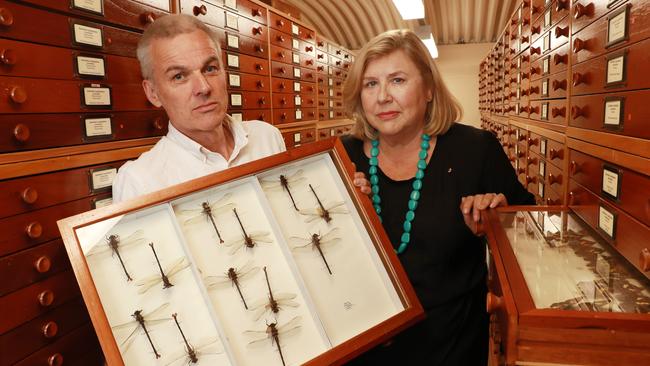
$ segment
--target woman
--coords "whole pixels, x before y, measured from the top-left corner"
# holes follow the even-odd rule
[[[439,73],[425,46],[412,31],[397,30],[384,33],[374,38],[360,51],[344,85],[344,98],[346,106],[356,118],[354,136],[343,139],[346,150],[360,172],[366,172],[371,184],[373,203],[426,312],[425,320],[402,333],[386,344],[375,348],[349,364],[388,365],[438,365],[469,366],[486,364],[488,339],[488,316],[485,310],[486,284],[485,245],[465,224],[465,219],[478,221],[482,209],[510,204],[534,204],[534,197],[519,184],[515,172],[495,137],[486,131],[455,123],[461,116],[461,109],[442,81]]]

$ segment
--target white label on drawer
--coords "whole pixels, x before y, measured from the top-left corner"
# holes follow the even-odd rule
[[[296,95],[294,98],[294,105],[296,106],[300,106],[301,104],[301,97],[300,95]]]
[[[521,68],[521,57],[520,57],[518,58],[517,59],[517,68]]]
[[[237,55],[228,54],[227,57],[227,64],[229,67],[233,67],[238,68],[239,66],[239,56]]]
[[[238,30],[238,16],[230,13],[228,12],[226,12],[226,27],[236,29]]]
[[[103,14],[103,10],[102,5],[103,4],[102,0],[73,0],[72,4],[74,8],[82,9],[101,14]]]
[[[335,129],[331,128],[333,129],[330,129],[330,136],[335,136],[336,134],[336,133]]]
[[[234,9],[238,8],[237,7],[237,0],[225,0],[224,6]]]
[[[297,35],[299,35],[299,29],[298,24],[297,26],[294,22],[293,24],[292,22],[291,27],[292,34]]]
[[[542,139],[540,142],[540,152],[544,157],[546,154],[547,145],[547,141],[546,139]]]
[[[604,124],[607,125],[616,126],[620,125],[621,121],[620,119],[623,100],[611,100],[605,102]]]
[[[104,136],[108,136],[112,135],[111,119],[107,117],[108,118],[87,118],[84,120],[85,128],[85,136],[90,137]]]
[[[516,103],[515,108],[515,114],[517,114],[517,116],[520,112],[520,103]]]
[[[294,92],[300,92],[301,90],[301,86],[300,82],[294,82],[293,84],[293,88]]]
[[[546,51],[550,50],[550,34],[546,34],[543,39],[542,52],[546,52]]]
[[[542,103],[541,108],[541,119],[547,120],[548,118],[548,103]]]
[[[517,144],[515,144],[515,155],[518,155],[519,151],[519,145]]]
[[[334,106],[334,102],[333,100],[329,100],[329,108],[333,108]]]
[[[612,43],[625,38],[626,34],[626,27],[627,9],[613,17],[608,20],[608,43]]]
[[[521,82],[521,74],[519,71],[516,75],[516,80],[517,84],[520,84]]]
[[[107,169],[96,170],[91,172],[91,178],[92,190],[96,190],[108,187],[112,185],[113,180],[117,173],[117,168],[109,168]]]
[[[227,46],[230,48],[239,49],[239,37],[235,35],[228,34],[227,37]]]
[[[599,206],[598,227],[606,233],[610,238],[614,239],[615,233],[615,215],[603,206]]]
[[[234,113],[230,114],[231,118],[235,121],[240,122],[243,120],[243,114],[241,113]]]
[[[298,39],[292,38],[292,48],[295,49],[300,49],[300,44]]]
[[[543,74],[548,74],[549,72],[550,59],[549,57],[547,57],[542,60],[543,65]]]
[[[328,78],[328,84],[329,86],[333,86],[333,80],[332,78]]]
[[[300,63],[300,55],[297,53],[292,53],[292,59],[293,63],[298,64]]]
[[[516,99],[520,99],[521,91],[521,87],[519,86],[517,86],[516,93]]]
[[[294,136],[293,141],[294,139],[294,143],[299,143],[301,140],[301,136],[300,132],[295,132],[293,136]]]
[[[546,79],[542,81],[542,90],[541,95],[544,96],[548,96],[548,85],[549,81],[550,80]]]
[[[518,9],[518,19],[521,20],[522,16],[522,8],[524,7],[520,6]],[[520,27],[520,33],[518,34],[521,34],[521,29]]]
[[[241,106],[242,104],[242,95],[240,94],[231,94],[230,96],[231,106]]]
[[[87,106],[110,106],[111,104],[110,89],[105,87],[84,87],[83,90],[84,104]]]
[[[608,60],[607,65],[607,78],[606,82],[609,84],[623,81],[624,76],[625,56],[621,54],[621,56]]]
[[[74,32],[74,39],[76,43],[102,47],[103,45],[102,29],[87,26],[78,24],[73,24]]]
[[[295,110],[295,119],[297,120],[301,120],[302,118],[302,111],[300,110]]]
[[[334,114],[333,110],[330,110],[329,113],[329,118],[332,119],[334,118]]]
[[[544,29],[551,25],[551,9],[549,9],[545,12],[544,16],[543,27]]]
[[[108,206],[112,204],[113,202],[113,198],[111,197],[103,199],[95,201],[94,202],[94,207],[95,209]]]
[[[333,97],[334,95],[333,89],[330,88],[329,91],[329,97]]]
[[[294,77],[299,78],[300,78],[301,74],[301,72],[300,68],[294,67],[293,69],[293,73]]]
[[[518,170],[519,170],[519,159],[516,159],[515,162],[515,169]]]
[[[539,164],[539,175],[543,177],[545,176],[545,163],[544,161],[540,161]]]
[[[229,74],[229,86],[232,87],[239,87],[241,86],[240,81],[240,75],[234,74]]]
[[[331,75],[333,74],[333,68],[330,66],[328,66],[328,74]]]
[[[97,76],[105,76],[105,66],[104,59],[95,57],[77,56],[76,58],[77,70],[80,75]]]
[[[619,172],[606,167],[604,167],[602,177],[602,191],[611,197],[618,200],[619,190],[619,186],[620,174]]]
[[[540,182],[539,184],[538,182],[538,193],[539,197],[544,198],[544,184]]]

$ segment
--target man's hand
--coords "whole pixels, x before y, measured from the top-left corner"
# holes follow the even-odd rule
[[[474,222],[478,222],[480,219],[480,211],[484,210],[487,208],[493,208],[501,206],[506,206],[508,205],[506,197],[503,194],[487,193],[485,194],[479,194],[472,196],[467,196],[462,198],[460,206],[461,212],[466,216],[471,216]]]
[[[371,195],[371,188],[370,183],[368,179],[366,179],[365,174],[362,172],[358,172],[358,171],[354,173],[354,175],[353,184],[357,187],[358,187],[361,192],[367,195]]]

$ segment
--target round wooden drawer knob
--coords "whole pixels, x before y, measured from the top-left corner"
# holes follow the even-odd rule
[[[584,49],[585,49],[585,41],[579,38],[575,38],[573,42],[573,52],[576,53]]]
[[[204,5],[200,5],[202,6],[194,6],[193,9],[193,13],[195,16],[202,15],[206,15],[207,13],[207,7]]]
[[[11,88],[10,93],[10,97],[11,99],[14,103],[21,104],[28,100],[26,99],[28,98],[27,93],[24,88],[23,88],[19,86],[15,86]]]
[[[641,251],[640,256],[640,264],[641,270],[645,272],[650,271],[650,249],[646,248],[645,248]]]
[[[64,361],[63,362],[63,357],[60,353],[56,353],[48,357],[48,366],[62,366]]]
[[[16,62],[16,57],[15,52],[11,49],[0,49],[0,62],[1,62],[6,65],[14,65]]]
[[[497,311],[499,309],[503,307],[503,302],[502,297],[498,296],[491,292],[488,292],[487,296],[486,307],[488,313],[493,313]]]
[[[256,63],[255,68],[257,71],[261,71],[264,70],[263,65],[261,64],[257,64]]]
[[[23,189],[21,193],[21,198],[24,202],[28,204],[32,204],[36,202],[38,198],[38,191],[35,189],[31,187],[26,187],[28,188]]]
[[[30,223],[26,226],[25,231],[28,236],[33,239],[35,239],[39,238],[42,234],[43,229],[41,224],[39,222],[35,221]]]
[[[52,321],[48,321],[48,322],[44,324],[41,328],[43,336],[46,338],[51,338],[55,337],[58,333],[58,326],[56,322]]]
[[[147,25],[152,23],[154,22],[156,18],[154,13],[150,12],[146,12],[140,15],[140,20],[143,25]]]
[[[40,273],[44,273],[48,272],[51,268],[51,261],[49,257],[47,256],[41,256],[34,262],[34,266],[36,270]]]
[[[0,25],[7,27],[11,26],[13,23],[13,15],[9,9],[5,8],[0,8]]]
[[[47,307],[53,304],[55,298],[54,293],[50,290],[45,290],[38,294],[38,301],[41,306],[46,307]]]
[[[155,119],[153,123],[153,126],[155,130],[161,131],[165,128],[162,118],[159,117]]]
[[[31,134],[28,126],[24,124],[20,123],[14,127],[13,131],[14,139],[19,142],[25,142],[29,140]]]

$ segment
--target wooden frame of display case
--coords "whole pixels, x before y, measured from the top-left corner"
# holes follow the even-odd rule
[[[183,291],[186,282],[199,289],[194,293],[203,295],[188,306],[201,310],[205,308],[213,322],[223,346],[223,352],[233,365],[244,364],[251,364],[250,360],[237,358],[239,354],[230,349],[241,345],[231,345],[233,337],[229,334],[224,339],[225,327],[222,323],[224,313],[220,316],[215,315],[221,310],[216,310],[215,300],[209,297],[204,272],[213,268],[198,267],[199,258],[195,249],[189,249],[190,235],[194,232],[180,227],[190,220],[180,221],[180,214],[186,210],[178,209],[193,203],[200,202],[211,194],[227,192],[224,196],[233,194],[237,197],[239,186],[250,185],[254,187],[260,196],[248,195],[252,202],[258,203],[265,209],[258,212],[251,210],[253,216],[258,215],[256,223],[260,221],[269,222],[270,231],[276,240],[278,249],[273,249],[284,255],[289,280],[295,282],[304,305],[302,310],[313,317],[315,326],[320,326],[319,333],[324,340],[324,352],[316,353],[309,358],[301,361],[308,365],[334,365],[346,362],[363,352],[389,339],[400,331],[420,320],[424,315],[423,310],[412,287],[408,281],[407,277],[377,216],[368,197],[360,193],[352,183],[354,169],[340,141],[336,139],[327,139],[263,159],[190,181],[128,201],[101,208],[61,220],[58,223],[69,257],[83,296],[106,358],[107,364],[112,365],[122,365],[126,364],[123,357],[127,350],[122,351],[118,345],[114,321],[109,322],[109,312],[115,307],[112,303],[118,301],[106,296],[100,296],[104,288],[104,283],[109,282],[104,279],[112,274],[120,294],[123,298],[123,302],[129,302],[129,288],[134,288],[134,282],[123,281],[121,269],[126,273],[126,267],[122,267],[116,272],[92,272],[105,270],[108,262],[116,260],[107,255],[105,259],[98,260],[94,257],[88,260],[89,253],[98,248],[107,236],[109,231],[134,221],[138,224],[141,217],[145,218],[154,214],[168,215],[175,229],[174,233],[178,234],[177,244],[173,244],[190,263],[186,266],[191,270],[185,272],[184,278],[190,279],[184,282],[179,282],[178,291]],[[316,170],[309,170],[312,165],[319,169],[324,166],[325,171],[332,175],[332,179],[337,182],[334,186],[339,190],[345,202],[347,210],[340,220],[344,228],[348,219],[352,223],[350,227],[357,229],[358,234],[350,234],[350,230],[344,231],[345,237],[339,240],[353,240],[354,235],[364,238],[361,244],[366,243],[365,248],[361,245],[353,249],[368,254],[356,258],[348,256],[347,260],[361,267],[365,261],[372,264],[369,268],[376,269],[378,275],[364,273],[359,281],[363,281],[365,276],[385,293],[387,299],[391,299],[385,307],[396,310],[387,311],[385,317],[378,321],[374,320],[363,330],[345,337],[341,337],[336,341],[331,340],[337,338],[328,332],[334,328],[327,328],[327,321],[322,318],[327,315],[322,309],[329,309],[321,306],[316,299],[321,295],[314,295],[314,288],[310,285],[305,285],[308,281],[304,269],[317,267],[312,264],[308,267],[301,267],[300,261],[292,251],[297,247],[289,247],[286,230],[289,226],[279,218],[276,209],[278,198],[261,189],[264,177],[278,177],[274,173],[286,174],[287,169],[293,169],[295,173],[297,166],[302,175],[303,165],[305,170],[311,173]],[[253,256],[261,250],[259,246],[249,250],[245,248],[232,256]],[[103,228],[112,225],[109,229],[93,234],[95,241],[87,240],[87,232],[92,231],[96,227]],[[327,193],[326,182],[313,179],[314,185]],[[165,299],[172,299],[173,292],[165,292],[157,288]],[[317,225],[331,225],[328,221],[317,220]],[[339,270],[344,273],[346,264],[339,261],[340,265]],[[157,337],[166,336],[164,331],[158,331]],[[352,250],[343,243],[342,251]],[[232,200],[239,205],[247,205],[239,200]],[[362,311],[364,305],[360,303],[358,311]],[[300,214],[294,213],[297,218],[304,214],[300,210]],[[111,291],[102,293],[114,295],[112,287]],[[265,213],[267,217],[260,217],[259,212]],[[131,262],[132,269],[140,269]],[[162,364],[154,359],[151,364]],[[122,319],[130,319],[130,312],[127,317],[121,316]],[[381,298],[376,305],[382,307]],[[151,224],[160,223],[149,219]],[[307,332],[306,326],[299,331]],[[228,302],[220,297],[219,302]],[[247,317],[249,312],[241,311]],[[162,231],[156,226],[155,232]],[[199,251],[200,256],[208,255]],[[267,262],[275,266],[277,262]],[[133,332],[139,333],[137,326]],[[157,353],[152,343],[153,353]],[[144,250],[138,246],[135,250]],[[88,247],[88,242],[95,243]],[[275,322],[279,319],[276,313]],[[105,271],[115,271],[113,268]],[[343,281],[339,279],[339,283],[350,281]],[[246,303],[242,295],[242,302]],[[278,266],[284,265],[282,261]],[[131,217],[136,217],[129,222]],[[355,307],[354,302],[350,307]],[[244,332],[239,331],[239,336]],[[306,340],[311,342],[311,337]],[[139,258],[133,258],[134,262]],[[187,325],[191,325],[188,319]],[[236,225],[232,224],[229,229]],[[277,365],[281,364],[278,359]],[[333,288],[344,288],[342,286]],[[131,352],[142,352],[139,350]],[[265,320],[268,327],[268,320]],[[151,355],[151,350],[147,350]]]
[[[551,364],[574,365],[633,365],[648,364],[650,360],[650,314],[578,311],[544,308],[540,310],[536,307],[517,259],[504,229],[498,217],[499,213],[538,211],[547,212],[572,212],[568,208],[544,206],[515,206],[495,209],[484,212],[482,218],[483,224],[481,228],[486,234],[490,254],[489,263],[487,310],[492,314],[491,327],[493,354],[501,354],[506,365],[547,365]],[[600,237],[597,232],[576,215],[591,237]]]

